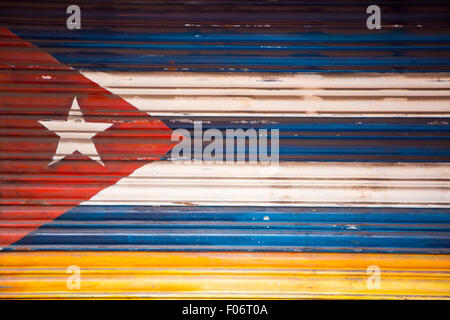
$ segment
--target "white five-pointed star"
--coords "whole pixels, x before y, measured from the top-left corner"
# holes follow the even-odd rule
[[[49,166],[61,160],[76,151],[88,156],[93,160],[98,162],[104,166],[104,165],[97,151],[94,143],[92,139],[96,134],[109,128],[113,123],[107,123],[85,122],[81,110],[75,97],[74,99],[66,121],[62,120],[43,120],[39,122],[49,130],[53,132],[60,137],[56,151],[51,162],[47,165]]]

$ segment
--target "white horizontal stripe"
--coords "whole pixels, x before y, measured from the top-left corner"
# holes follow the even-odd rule
[[[450,73],[412,73],[402,74],[398,73],[366,74],[347,73],[335,74],[304,74],[260,73],[241,73],[169,72],[109,72],[81,71],[85,76],[106,87],[119,87],[176,88],[188,87],[193,88],[308,88],[315,89],[319,88],[344,89],[358,88],[377,89],[383,88],[394,89],[448,89],[450,84]]]
[[[330,116],[371,117],[375,116],[390,117],[450,117],[450,107],[448,100],[450,93],[450,74],[357,74],[331,75],[245,74],[157,72],[114,72],[110,73],[100,72],[83,72],[84,75],[113,93],[120,96],[136,107],[155,116],[185,115],[266,116]]]
[[[144,166],[112,186],[102,191],[82,204],[95,205],[105,204],[154,205],[218,205],[222,206],[237,205],[276,206],[344,206],[446,207],[450,205],[450,164],[403,163],[391,164],[367,163],[319,163],[281,162],[278,168],[261,165],[239,164],[186,164],[168,161],[159,161]]]

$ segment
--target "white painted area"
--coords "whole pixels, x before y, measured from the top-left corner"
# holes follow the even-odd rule
[[[321,74],[287,74],[160,72],[82,72],[87,77],[113,93],[117,94],[139,109],[155,116],[204,115],[222,116],[303,117],[329,116],[340,117],[450,117],[450,74]],[[246,164],[189,164],[165,161],[159,161],[144,166],[82,204],[92,205],[107,204],[154,205],[212,205],[227,206],[231,205],[256,206],[349,206],[446,207],[450,205],[450,164],[403,163],[330,163],[281,162],[277,168]]]
[[[169,72],[106,72],[82,71],[82,74],[101,85],[107,87],[179,88],[187,87],[194,88],[267,88],[271,89],[284,88],[324,88],[339,89],[343,88],[390,89],[403,89],[407,88],[414,89],[448,89],[450,85],[450,73],[415,73],[401,74],[397,73],[343,74],[291,74],[257,73],[239,73]]]
[[[412,101],[404,98],[362,99],[350,96],[343,99],[327,99],[317,96],[302,96],[281,98],[263,97],[227,97],[213,96],[203,97],[179,96],[175,95],[171,97],[149,96],[135,95],[137,96],[120,96],[125,100],[142,111],[154,116],[186,115],[191,116],[239,116],[262,117],[313,117],[322,116],[345,117],[351,116],[356,117],[405,117],[450,117],[450,109],[448,100],[438,99],[431,99],[431,101],[418,100]]]
[[[120,180],[117,184],[105,189],[83,204],[93,205],[108,204],[151,205],[217,205],[226,206],[230,205],[281,206],[350,206],[445,207],[450,205],[450,164],[417,164],[399,163],[395,164],[353,163],[290,163],[282,162],[276,172],[260,170],[262,165],[238,164],[184,164],[166,161],[159,161],[144,166],[129,176]]]
[[[450,94],[450,74],[357,74],[334,75],[304,74],[288,75],[284,74],[194,73],[166,72],[114,72],[110,73],[100,72],[83,72],[84,75],[113,93],[118,95],[141,110],[155,116],[188,115],[197,116],[201,115],[232,116],[258,116],[309,117],[313,116],[350,117],[450,117],[450,105],[448,101]]]
[[[81,110],[75,97],[74,99],[66,121],[62,120],[43,120],[39,122],[49,130],[53,132],[60,137],[56,151],[52,158],[52,161],[48,164],[49,166],[61,160],[76,151],[88,156],[93,160],[104,166],[104,165],[97,151],[94,143],[92,139],[97,133],[105,130],[110,127],[112,123],[85,122]]]

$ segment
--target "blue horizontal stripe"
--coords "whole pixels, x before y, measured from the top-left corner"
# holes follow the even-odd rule
[[[61,62],[80,69],[97,70],[144,71],[165,70],[208,71],[300,72],[439,72],[450,71],[450,62],[449,53],[450,35],[433,33],[420,34],[399,30],[393,30],[369,33],[359,30],[353,30],[346,33],[310,31],[298,32],[261,31],[251,32],[204,28],[194,31],[188,28],[183,32],[169,32],[167,28],[156,28],[160,32],[124,31],[112,30],[104,31],[96,29],[83,28],[76,31],[54,29],[48,30],[14,27],[13,31],[26,40],[46,50]]]
[[[321,43],[325,44],[336,43],[389,43],[393,42],[398,43],[441,43],[450,42],[450,35],[446,34],[426,34],[410,33],[399,30],[392,30],[372,33],[353,31],[355,33],[338,34],[334,32],[325,33],[313,31],[309,31],[294,33],[277,33],[272,31],[248,33],[240,31],[233,32],[214,29],[214,32],[205,32],[201,30],[181,32],[176,33],[164,31],[164,27],[159,33],[143,32],[119,32],[112,30],[103,31],[83,28],[74,32],[70,30],[53,28],[49,29],[44,32],[39,29],[22,29],[19,27],[13,27],[13,32],[32,41],[45,40],[86,40],[100,42],[120,41],[127,42],[133,42],[140,41],[144,42],[157,41],[165,41],[188,42],[195,41],[195,43],[210,42],[255,42],[260,43],[266,41],[269,43],[277,42],[292,43],[304,42],[309,43]]]
[[[304,57],[287,56],[276,57],[274,56],[266,57],[246,55],[184,55],[138,54],[133,54],[129,53],[123,54],[104,52],[100,54],[92,53],[68,53],[52,53],[54,57],[65,64],[74,65],[81,67],[88,67],[93,64],[120,64],[124,66],[131,65],[139,65],[143,67],[154,65],[177,66],[188,66],[219,65],[225,67],[244,67],[246,68],[268,66],[299,67],[306,67],[311,68],[328,66],[333,67],[344,66],[348,67],[359,66],[391,66],[395,67],[418,66],[450,66],[450,58],[430,57],[320,57],[316,56]]]
[[[191,155],[194,155],[194,139],[202,139],[194,134],[194,121],[201,122],[202,134],[209,129],[220,129],[223,139],[223,150],[226,150],[225,138],[227,129],[257,130],[266,129],[269,135],[268,143],[270,147],[271,130],[279,129],[279,149],[280,161],[380,161],[389,162],[393,161],[446,162],[450,161],[450,119],[446,118],[342,118],[310,117],[306,118],[286,117],[271,117],[269,122],[267,118],[255,117],[196,117],[192,116],[174,117],[163,116],[159,117],[172,129],[185,129],[189,131],[191,136]],[[252,154],[247,145],[245,149],[234,148],[235,154]],[[203,150],[211,142],[203,141]],[[171,158],[170,151],[163,159]]]
[[[343,208],[255,207],[179,207],[127,206],[77,206],[51,223],[45,225],[5,250],[13,251],[32,250],[156,250],[181,251],[185,250],[270,251],[356,252],[450,253],[450,208]]]

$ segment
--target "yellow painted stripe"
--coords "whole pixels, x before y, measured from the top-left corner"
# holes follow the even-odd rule
[[[137,252],[83,252],[13,252],[0,254],[0,298],[7,298],[165,298],[361,298],[365,299],[378,298],[409,299],[438,298],[450,298],[450,256],[446,255],[366,254],[302,253],[261,253]],[[381,289],[369,289],[367,285],[367,267],[377,265],[381,271]],[[81,271],[81,288],[69,290],[66,282],[71,274],[67,272],[67,267],[72,265],[79,266]]]

